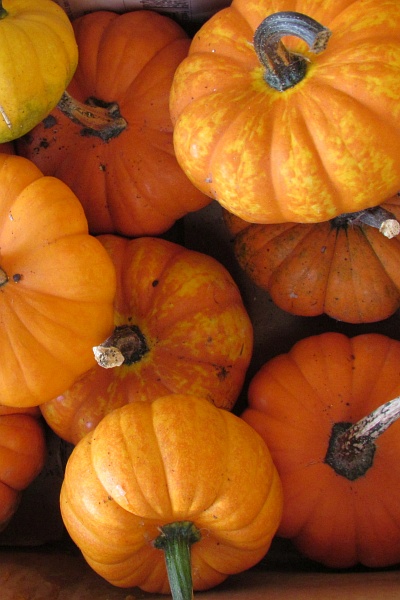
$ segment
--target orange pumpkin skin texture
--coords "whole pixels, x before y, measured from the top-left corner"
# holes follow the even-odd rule
[[[80,54],[78,67],[67,91],[73,98],[85,104],[81,110],[95,115],[109,107],[109,111],[102,118],[106,119],[108,129],[104,130],[100,116],[90,119],[85,123],[74,122],[58,107],[40,124],[17,142],[18,153],[34,161],[45,174],[57,176],[69,185],[82,202],[92,234],[116,233],[132,237],[144,235],[158,235],[168,230],[179,218],[208,204],[210,199],[193,186],[178,164],[174,153],[172,135],[173,128],[169,112],[169,96],[174,70],[187,54],[190,41],[183,29],[171,19],[151,11],[133,11],[121,15],[106,11],[97,11],[74,20],[73,26]],[[85,116],[77,112],[72,115],[73,119]]]
[[[62,515],[67,529],[92,568],[114,585],[122,587],[136,586],[151,593],[169,593],[163,553],[152,545],[162,525],[179,521],[192,521],[201,533],[201,539],[191,546],[193,589],[201,590],[216,586],[231,574],[244,570],[259,561],[267,551],[280,519],[282,506],[281,485],[267,448],[260,437],[238,417],[227,411],[219,409],[204,399],[185,395],[169,395],[149,403],[131,403],[107,415],[74,449],[68,461],[60,498]]]
[[[79,379],[74,385],[62,394],[41,406],[42,413],[50,426],[59,436],[74,444],[97,424],[106,413],[130,401],[145,400],[151,401],[159,396],[174,393],[188,393],[205,397],[219,407],[231,409],[240,393],[253,350],[253,329],[238,288],[225,268],[212,257],[190,250],[172,242],[157,238],[144,238],[130,239],[112,235],[98,236],[110,256],[116,269],[118,285],[115,303],[115,325],[137,326],[142,337],[132,359],[117,367],[106,368],[96,365]]]
[[[0,374],[0,397],[3,405],[21,407],[34,406],[50,399],[72,385],[75,379],[95,364],[92,347],[103,340],[113,329],[113,303],[116,287],[115,272],[112,262],[100,242],[88,234],[87,223],[81,204],[69,188],[56,178],[44,176],[33,163],[22,157],[0,154],[0,343],[2,355]]]
[[[339,219],[315,224],[303,224],[293,223],[262,225],[249,223],[224,210],[224,220],[232,236],[234,253],[239,264],[253,282],[268,292],[276,305],[289,313],[302,316],[317,316],[324,313],[337,320],[355,324],[380,321],[389,317],[400,307],[400,240],[398,236],[388,239],[376,228],[360,222],[353,225],[344,219],[340,224]],[[400,220],[400,198],[395,196],[381,205]]]
[[[400,6],[397,0],[336,0],[289,0],[233,0],[232,4],[207,21],[194,37],[188,56],[177,69],[171,91],[170,107],[174,126],[174,141],[176,156],[183,169],[196,186],[240,218],[253,223],[274,223],[289,222],[312,223],[328,220],[342,213],[357,211],[381,202],[397,192],[400,186],[400,137],[399,133],[400,79],[400,51],[399,36]],[[253,46],[254,32],[265,17],[283,11],[294,11],[308,15],[331,30],[332,34],[324,51],[318,54],[311,53],[304,42],[293,36],[284,40],[287,49],[304,56],[309,61],[305,77],[291,88],[281,91],[271,88],[264,80],[264,72]]]
[[[18,508],[22,493],[42,470],[46,457],[46,447],[44,430],[39,419],[40,411],[36,408],[19,409],[10,407],[0,406],[0,531],[6,527]]]
[[[346,568],[361,563],[370,567],[381,567],[398,563],[400,559],[399,465],[400,439],[400,423],[396,422],[378,439],[372,465],[363,476],[351,480],[337,473],[325,460],[333,425],[341,422],[354,423],[385,402],[391,400],[400,394],[400,342],[379,334],[365,334],[350,338],[338,333],[329,332],[301,340],[286,354],[278,356],[265,364],[251,381],[248,394],[249,406],[242,415],[243,419],[255,428],[267,443],[281,478],[284,492],[284,509],[278,535],[292,539],[300,551],[312,559],[334,568]]]

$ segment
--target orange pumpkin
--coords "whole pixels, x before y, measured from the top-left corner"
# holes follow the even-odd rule
[[[359,335],[351,338],[339,333],[329,332],[306,338],[296,343],[289,352],[276,357],[264,364],[251,381],[248,393],[249,406],[241,417],[258,431],[268,446],[281,478],[284,492],[284,508],[278,535],[291,539],[297,548],[309,558],[334,568],[347,568],[360,563],[370,567],[381,567],[400,563],[400,460],[400,397],[400,342],[377,333]]]
[[[265,225],[248,223],[224,210],[224,219],[233,239],[233,250],[239,264],[253,282],[268,292],[276,305],[289,313],[304,316],[316,316],[324,313],[335,319],[350,323],[363,323],[380,321],[389,317],[400,307],[400,239],[398,235],[400,215],[400,197],[395,196],[376,208],[340,216],[330,221],[316,224],[300,224],[294,223]],[[393,234],[382,234],[380,228],[383,223],[395,224]]]
[[[41,406],[42,413],[50,426],[59,436],[74,444],[96,425],[106,413],[130,401],[149,400],[171,393],[186,393],[205,397],[219,407],[232,408],[241,390],[253,349],[253,329],[236,284],[225,268],[214,258],[159,238],[143,238],[129,239],[111,235],[98,236],[110,256],[116,269],[118,285],[115,303],[115,336],[99,349],[99,363],[80,378],[68,390]],[[122,364],[108,369],[107,355],[120,348]]]
[[[210,588],[225,580],[229,575],[249,568],[261,559],[267,551],[280,520],[282,507],[282,491],[280,481],[267,448],[260,436],[240,418],[228,411],[219,409],[203,398],[183,394],[164,396],[151,403],[133,402],[111,412],[73,450],[68,461],[60,497],[61,513],[68,532],[81,550],[85,559],[95,571],[114,585],[122,587],[136,586],[151,593],[169,593],[171,587],[173,598],[185,600],[192,598],[192,589],[201,590]],[[179,583],[172,573],[168,582],[166,562],[170,573],[175,565]]]
[[[171,113],[174,124],[174,145],[178,162],[194,184],[232,213],[252,223],[302,222],[310,223],[328,220],[342,213],[353,212],[381,203],[400,189],[400,121],[398,117],[400,101],[400,6],[398,0],[274,0],[234,0],[229,7],[220,11],[205,23],[194,37],[189,52],[176,71],[171,90]]]
[[[183,29],[171,19],[151,11],[132,11],[121,15],[105,11],[97,11],[76,19],[73,24],[80,55],[78,67],[73,78],[57,108],[42,122],[17,143],[17,152],[33,161],[47,175],[55,175],[68,184],[82,202],[88,220],[90,233],[117,233],[131,237],[145,235],[158,235],[168,230],[177,219],[208,204],[211,200],[193,186],[177,163],[173,149],[172,128],[168,104],[172,78],[177,66],[187,54],[190,41]]]
[[[36,408],[19,409],[0,405],[0,532],[6,527],[18,508],[22,493],[38,475],[44,466],[46,457],[46,446],[44,430],[40,421],[40,411]]]
[[[113,302],[116,288],[115,271],[112,262],[100,242],[88,234],[87,222],[81,204],[69,188],[58,179],[44,176],[33,163],[24,158],[0,153],[0,345],[2,358],[0,368],[0,403],[9,406],[34,406],[50,399],[72,385],[75,379],[95,364],[92,348],[111,333],[113,326]]]

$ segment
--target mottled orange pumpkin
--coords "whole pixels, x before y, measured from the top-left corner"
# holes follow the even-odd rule
[[[233,238],[233,250],[239,264],[253,282],[268,292],[276,305],[289,313],[302,316],[316,316],[324,313],[335,319],[354,324],[380,321],[389,317],[400,307],[400,238],[398,234],[400,217],[400,197],[396,195],[378,207],[360,212],[342,215],[330,221],[316,224],[306,224],[290,223],[265,225],[248,223],[224,210],[224,220]],[[394,236],[387,236],[379,230],[383,223],[392,223]]]
[[[109,369],[97,364],[64,393],[41,406],[42,412],[50,427],[62,438],[75,443],[96,425],[105,414],[127,402],[149,400],[171,393],[186,393],[205,397],[219,407],[231,409],[239,395],[252,354],[253,342],[253,329],[238,288],[227,270],[214,258],[160,238],[141,238],[131,239],[110,235],[98,236],[110,255],[116,269],[118,286],[115,304],[115,335],[100,351],[100,363],[108,367],[107,357],[116,347],[122,354],[122,364]]]
[[[198,188],[244,220],[255,223],[297,222],[310,223],[328,220],[342,213],[357,211],[382,202],[400,189],[400,3],[395,0],[234,0],[230,6],[220,11],[205,23],[193,38],[188,57],[184,59],[176,71],[171,91],[171,113],[174,124],[174,145],[177,158],[183,169]]]

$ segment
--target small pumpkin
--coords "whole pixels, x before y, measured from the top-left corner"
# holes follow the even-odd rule
[[[397,0],[327,0],[233,0],[230,6],[220,11],[205,23],[194,37],[189,52],[176,71],[171,90],[170,108],[174,127],[174,147],[179,164],[194,184],[229,211],[251,223],[272,223],[289,222],[312,223],[328,220],[343,213],[354,212],[382,202],[400,189],[400,120],[400,6]]]
[[[329,221],[316,224],[303,224],[293,223],[262,225],[249,223],[223,210],[225,222],[232,237],[234,254],[239,264],[252,281],[268,292],[276,305],[289,313],[302,316],[317,316],[324,313],[337,320],[355,324],[381,321],[395,313],[400,306],[400,239],[399,235],[400,207],[400,198],[397,194],[378,207],[358,212],[341,215]],[[389,232],[381,229],[390,225]]]
[[[33,408],[19,409],[0,405],[0,531],[4,530],[17,510],[23,492],[33,481],[37,477],[44,466],[46,458],[46,445],[44,429],[40,420],[40,412],[37,407]]]
[[[116,271],[118,284],[114,308],[115,334],[97,349],[98,363],[85,373],[66,391],[41,405],[42,413],[50,427],[62,438],[75,444],[110,411],[131,401],[151,401],[160,396],[172,393],[187,393],[205,397],[219,407],[231,409],[240,393],[251,357],[253,346],[253,328],[237,286],[225,267],[214,258],[160,238],[142,238],[130,239],[112,235],[104,235],[97,238],[109,253]],[[119,360],[114,361],[115,354],[119,354]]]
[[[136,586],[150,593],[169,593],[171,588],[174,599],[191,600],[193,590],[208,589],[222,582],[231,574],[245,570],[259,561],[268,550],[281,516],[282,502],[281,484],[267,448],[260,436],[239,417],[228,411],[219,409],[205,399],[194,396],[175,394],[156,399],[153,403],[133,402],[111,412],[75,446],[68,461],[60,497],[61,512],[66,528],[89,564],[97,573],[114,585],[122,587]],[[171,574],[169,583],[165,561]]]
[[[17,144],[17,152],[33,161],[47,175],[53,175],[67,183],[79,198],[84,208],[91,234],[116,233],[130,237],[145,235],[158,235],[167,231],[179,218],[208,204],[211,200],[195,188],[177,163],[173,147],[171,119],[169,113],[169,96],[173,75],[178,65],[187,54],[190,41],[184,30],[172,19],[151,11],[143,10],[119,14],[107,11],[96,11],[72,21],[80,55],[78,67],[66,93],[54,111]]]
[[[78,63],[78,50],[72,26],[65,12],[53,0],[1,0],[0,8],[0,143],[11,141],[25,134],[47,116],[57,104],[73,75]]]
[[[58,179],[44,176],[32,162],[22,157],[0,153],[0,345],[2,358],[0,368],[0,402],[7,406],[35,406],[50,399],[70,386],[75,379],[95,364],[92,348],[110,334],[113,328],[113,304],[116,287],[115,272],[112,262],[101,243],[88,233],[87,222],[80,202],[70,189]]]
[[[378,333],[361,334],[350,338],[343,334],[328,332],[300,340],[286,353],[276,357],[264,364],[251,381],[248,392],[248,405],[241,417],[265,439],[281,478],[284,492],[283,515],[277,534],[292,541],[302,554],[329,567],[348,568],[360,563],[368,567],[385,567],[400,562],[400,460],[400,342]]]

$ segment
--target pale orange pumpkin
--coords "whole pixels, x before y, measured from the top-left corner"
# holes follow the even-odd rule
[[[248,569],[259,561],[267,552],[280,520],[282,508],[282,491],[281,484],[267,447],[260,436],[240,418],[228,411],[217,408],[205,399],[184,394],[173,394],[156,399],[153,403],[133,402],[111,412],[76,445],[68,461],[60,498],[61,513],[68,532],[81,550],[85,559],[96,572],[116,586],[125,587],[137,586],[148,592],[171,594],[175,600],[191,600],[194,590],[205,590],[217,585],[230,575]]]
[[[113,302],[116,288],[115,271],[111,260],[100,242],[88,233],[87,221],[79,200],[65,184],[56,178],[44,176],[32,162],[22,157],[0,153],[0,343],[1,353],[0,376],[0,400],[3,405],[24,407],[37,405],[50,399],[70,386],[75,379],[95,364],[92,347],[102,341],[113,330]]]

